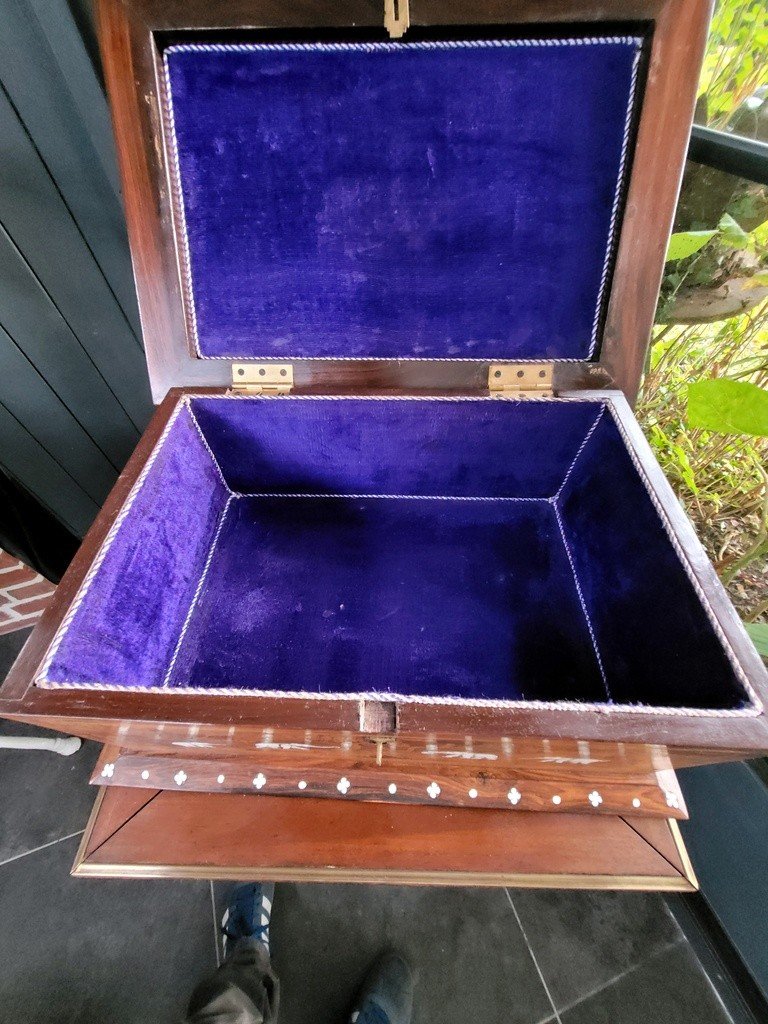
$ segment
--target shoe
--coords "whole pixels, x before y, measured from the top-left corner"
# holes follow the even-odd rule
[[[383,955],[368,972],[350,1017],[350,1024],[410,1024],[413,1005],[414,979],[410,966],[399,954],[390,952]]]
[[[269,931],[271,912],[275,888],[273,883],[251,883],[238,883],[230,894],[228,905],[222,919],[222,930],[225,958],[236,942],[242,938],[254,939],[262,944],[269,954]]]

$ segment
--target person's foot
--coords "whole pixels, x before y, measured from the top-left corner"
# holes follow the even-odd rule
[[[222,930],[225,958],[234,944],[242,938],[253,939],[261,943],[269,954],[269,931],[271,912],[275,888],[273,883],[250,883],[238,883],[230,894],[228,905],[222,919]]]
[[[410,1024],[413,1004],[414,979],[410,966],[399,954],[390,952],[382,955],[369,970],[357,999],[350,1018],[350,1024]]]

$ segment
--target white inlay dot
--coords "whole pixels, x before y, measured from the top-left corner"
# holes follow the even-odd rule
[[[351,786],[350,781],[346,777],[342,777],[337,784],[337,789],[342,795],[346,795]]]
[[[300,780],[298,783],[298,787],[301,791],[302,790],[306,789],[308,783],[304,780]]]
[[[253,779],[252,782],[253,786],[259,790],[265,785],[267,780],[263,773],[259,772]]]
[[[441,792],[441,788],[437,783],[433,781],[427,788],[427,792],[431,799],[436,799]]]
[[[520,802],[521,798],[521,793],[516,787],[512,787],[508,792],[507,797],[510,802],[514,805]]]
[[[114,763],[108,763],[103,766],[101,774],[103,776],[101,777],[110,778],[114,775]]]
[[[148,770],[143,770],[141,773],[141,777],[143,780],[147,780],[149,778],[149,774]]]
[[[556,805],[560,805],[562,801],[562,797],[561,796],[556,794],[552,798],[552,803]]]
[[[174,780],[179,787],[187,780],[187,775],[183,770],[179,770],[174,777]]]
[[[474,788],[470,788],[468,791],[468,794],[471,799],[476,799],[478,795],[478,791]]]
[[[388,791],[391,795],[395,795],[397,791],[397,787],[395,783],[390,783],[388,787]]]
[[[219,774],[217,778],[218,785],[219,784],[223,784],[225,780],[225,776],[223,774]]]
[[[634,808],[638,808],[642,805],[640,799],[636,797],[632,801],[632,805]]]
[[[596,808],[603,802],[603,798],[598,791],[594,790],[588,795],[588,799],[592,806]]]

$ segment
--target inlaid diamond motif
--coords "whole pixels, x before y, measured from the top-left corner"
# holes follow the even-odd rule
[[[592,806],[596,808],[603,802],[603,799],[599,792],[594,790],[588,795],[588,799]]]
[[[441,792],[441,788],[437,783],[433,781],[427,788],[427,792],[431,799],[436,799]]]
[[[521,798],[521,793],[516,787],[512,787],[508,792],[507,797],[510,802],[514,805],[516,805],[520,802]]]
[[[183,770],[179,770],[174,777],[174,780],[179,787],[187,780],[187,775]]]
[[[342,795],[346,795],[351,786],[350,781],[346,777],[342,777],[337,784],[337,789]]]
[[[667,805],[671,808],[678,809],[680,805],[679,800],[677,794],[671,791],[665,791],[665,796]]]
[[[115,765],[112,763],[108,763],[103,766],[101,773],[102,777],[109,778],[113,777]]]
[[[259,772],[252,780],[253,786],[259,790],[266,784],[267,780],[263,773]]]

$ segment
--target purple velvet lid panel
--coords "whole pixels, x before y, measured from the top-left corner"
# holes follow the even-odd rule
[[[586,360],[596,354],[629,165],[641,38],[597,35],[573,38],[447,42],[232,44],[181,43],[165,49],[168,130],[189,331],[200,358]]]
[[[68,684],[78,686],[149,688],[162,686],[172,653],[181,632],[228,493],[192,419],[189,409],[182,403],[163,437],[97,558],[47,658],[38,684]]]

